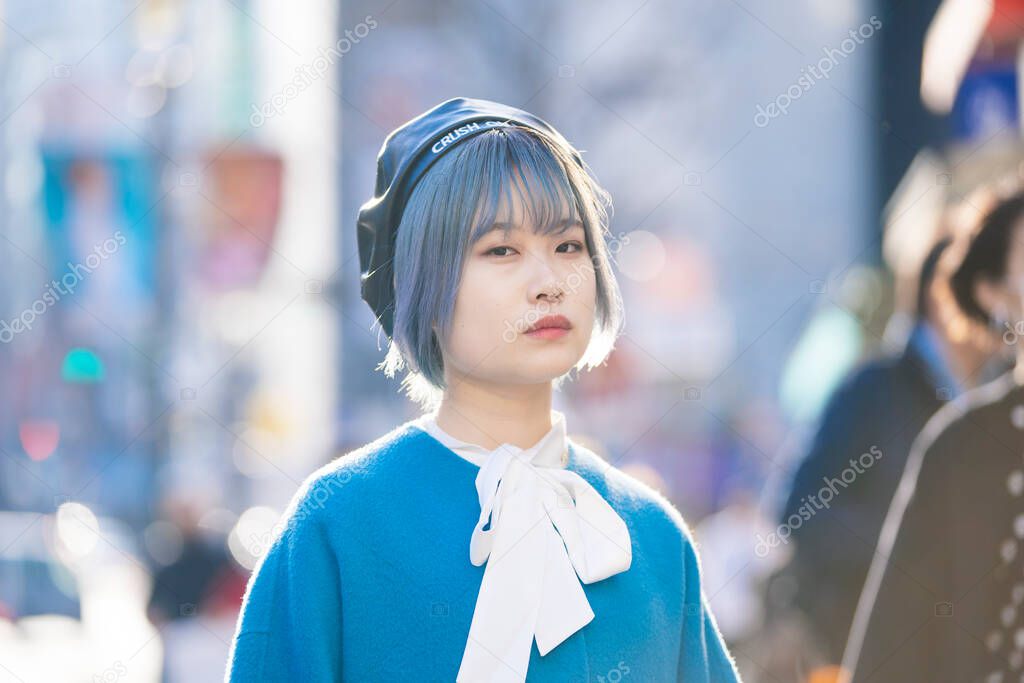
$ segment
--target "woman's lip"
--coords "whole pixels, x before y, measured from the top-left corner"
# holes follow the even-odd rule
[[[552,316],[545,316],[532,325],[528,333],[538,332],[544,329],[560,329],[564,331],[571,329],[572,325],[566,317],[561,315],[556,315]]]
[[[525,333],[529,336],[535,338],[550,340],[559,339],[568,334],[569,330],[561,327],[540,327]]]

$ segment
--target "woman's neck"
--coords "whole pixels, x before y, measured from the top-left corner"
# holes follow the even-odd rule
[[[441,429],[457,439],[493,449],[505,442],[524,449],[534,446],[551,428],[552,386],[550,382],[537,385],[497,385],[479,382],[471,378],[462,377],[449,382],[437,412],[436,422]]]

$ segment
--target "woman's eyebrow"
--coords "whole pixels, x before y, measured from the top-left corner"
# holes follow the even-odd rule
[[[500,231],[504,233],[504,237],[508,237],[510,233],[521,229],[520,225],[516,223],[502,222],[494,222],[481,236],[481,238],[495,231]],[[561,234],[573,228],[583,228],[582,222],[576,218],[565,218],[555,223],[554,228],[549,232],[552,234]]]
[[[506,239],[512,231],[520,229],[518,225],[514,223],[500,222],[494,222],[480,237],[485,237],[493,232],[498,231],[503,232]]]
[[[577,218],[567,218],[559,222],[557,232],[561,233],[575,228],[583,230],[584,228],[582,221]]]

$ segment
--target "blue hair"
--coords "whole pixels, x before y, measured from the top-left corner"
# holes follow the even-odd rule
[[[464,141],[440,158],[419,181],[405,208],[397,234],[394,254],[395,306],[393,334],[387,357],[381,366],[390,378],[405,366],[409,372],[403,383],[409,397],[425,407],[437,402],[446,386],[441,346],[449,332],[465,257],[473,245],[491,229],[502,206],[509,206],[513,191],[518,193],[533,228],[543,235],[560,230],[566,218],[581,222],[596,281],[595,329],[586,353],[576,367],[595,367],[605,361],[623,325],[622,299],[611,266],[607,240],[610,197],[599,185],[588,170],[579,166],[565,148],[540,131],[514,126],[492,129]]]

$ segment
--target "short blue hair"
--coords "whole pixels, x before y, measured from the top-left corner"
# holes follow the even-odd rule
[[[589,170],[574,161],[568,149],[540,131],[518,126],[507,126],[481,133],[463,142],[440,158],[419,181],[405,208],[397,234],[394,255],[395,291],[394,327],[387,356],[381,366],[390,378],[405,366],[409,372],[403,383],[410,398],[426,407],[437,402],[446,387],[441,349],[450,328],[466,253],[491,228],[504,201],[518,191],[534,229],[545,235],[560,229],[566,217],[581,222],[596,281],[595,327],[589,348],[575,369],[603,364],[623,326],[622,298],[610,264],[611,255],[606,241],[611,204],[609,194],[601,188]]]

